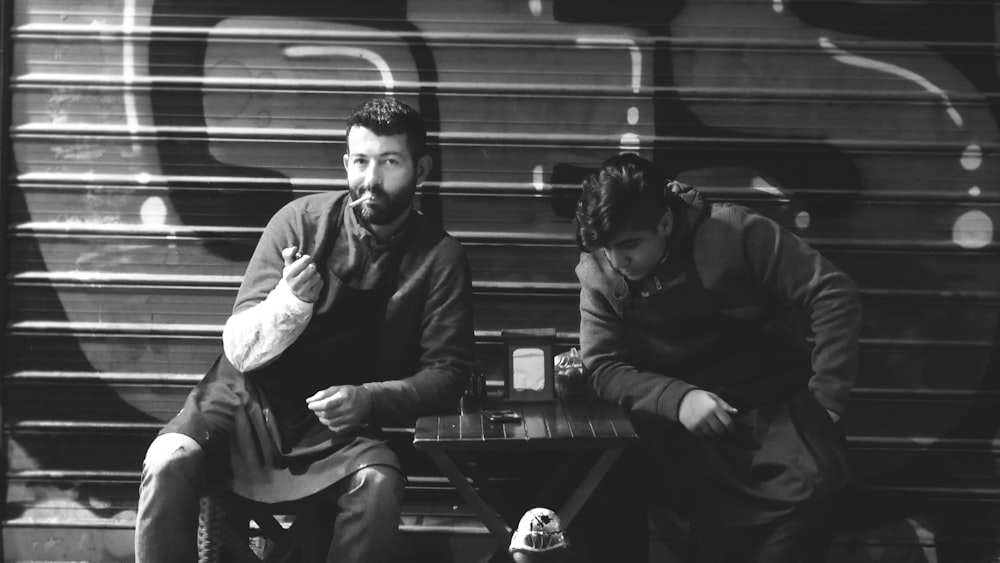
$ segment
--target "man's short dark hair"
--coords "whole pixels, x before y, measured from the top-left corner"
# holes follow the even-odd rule
[[[426,126],[422,117],[418,112],[408,105],[392,97],[383,97],[370,100],[357,107],[347,118],[345,134],[345,140],[354,126],[364,127],[381,136],[405,134],[410,151],[414,159],[418,159],[426,154],[426,139],[427,135]]]
[[[658,222],[669,208],[680,212],[682,201],[667,188],[667,179],[653,163],[633,153],[624,153],[609,158],[603,162],[599,170],[589,175],[582,183],[582,192],[577,204],[575,219],[577,227],[577,243],[584,252],[591,252],[604,246],[621,230],[655,229]]]

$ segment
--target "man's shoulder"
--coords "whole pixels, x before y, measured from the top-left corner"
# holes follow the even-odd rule
[[[315,218],[329,217],[331,209],[346,195],[347,191],[334,191],[306,195],[297,197],[288,202],[276,211],[272,217],[271,221],[288,222],[311,221]]]
[[[735,226],[741,226],[762,215],[750,208],[738,203],[730,202],[715,202],[710,204],[709,209],[709,217],[713,220],[718,221]]]
[[[756,225],[761,226],[766,223],[774,223],[770,219],[748,207],[734,202],[714,202],[709,205],[707,216],[697,229],[696,240],[702,240],[709,239],[717,241],[721,239],[725,240],[747,236],[747,232]]]
[[[442,226],[431,221],[424,215],[418,211],[416,217],[413,232],[413,238],[409,246],[412,251],[423,254],[432,254],[446,260],[453,260],[464,259],[465,251],[460,240],[445,230]]]
[[[298,197],[289,202],[285,207],[307,215],[325,215],[343,198],[347,195],[347,191],[331,191],[305,195]]]
[[[465,250],[460,240],[443,229],[438,229],[436,233],[432,233],[433,247],[436,253],[446,258],[452,258],[457,259],[465,257]]]
[[[616,275],[607,261],[593,252],[581,252],[579,261],[576,267],[576,272],[581,285],[586,288],[598,288],[609,286],[613,275]]]
[[[735,203],[713,203],[708,216],[697,229],[693,242],[694,257],[699,267],[710,265],[717,267],[721,265],[740,267],[746,264],[748,259],[765,259],[776,251],[775,246],[781,232],[788,232],[774,220],[746,206]]]
[[[596,273],[600,271],[600,265],[592,252],[580,252],[579,259],[576,269],[577,273],[589,275]]]

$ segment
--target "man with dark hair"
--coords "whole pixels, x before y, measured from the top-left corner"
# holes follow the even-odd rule
[[[583,251],[576,271],[581,284],[581,351],[590,391],[603,400],[621,404],[632,414],[645,449],[655,459],[653,476],[668,480],[676,502],[690,507],[692,546],[700,562],[822,562],[832,539],[829,517],[835,493],[849,480],[846,453],[838,424],[856,375],[861,306],[854,282],[818,253],[771,220],[736,204],[704,204],[692,188],[666,179],[652,163],[632,153],[612,157],[584,182],[576,213],[577,239]],[[811,351],[794,318],[804,312],[808,316],[814,341]]]
[[[195,561],[199,499],[210,487],[225,485],[244,497],[263,502],[289,501],[315,495],[329,504],[333,531],[330,558],[339,562],[387,561],[399,521],[403,481],[398,459],[382,436],[381,425],[412,424],[417,416],[453,410],[465,387],[474,360],[470,269],[459,242],[425,219],[412,205],[416,188],[427,177],[433,164],[425,149],[426,129],[417,111],[393,98],[381,98],[364,103],[347,119],[345,163],[349,192],[328,192],[301,197],[282,208],[270,220],[251,259],[223,335],[224,352],[189,396],[185,406],[150,445],[144,462],[136,534],[136,554],[138,563]]]

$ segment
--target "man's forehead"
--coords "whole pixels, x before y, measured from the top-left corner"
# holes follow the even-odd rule
[[[611,247],[620,245],[630,241],[642,239],[647,236],[651,236],[653,233],[649,230],[630,227],[625,228],[623,227],[611,233],[607,240],[606,247]]]
[[[367,128],[359,126],[353,126],[349,132],[347,138],[347,148],[350,153],[360,152],[364,153],[375,152],[379,154],[409,154],[406,133],[390,134],[379,134]]]
[[[354,138],[358,139],[367,138],[376,138],[380,140],[389,140],[389,139],[400,142],[405,142],[407,139],[407,132],[391,133],[380,133],[366,127],[357,125],[351,127],[348,133],[348,139]]]

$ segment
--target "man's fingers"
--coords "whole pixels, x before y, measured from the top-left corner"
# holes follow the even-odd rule
[[[329,427],[336,423],[336,417],[331,417],[327,416],[323,413],[317,413],[317,417],[320,422],[325,426]]]
[[[317,298],[319,292],[323,285],[323,281],[312,262],[304,263],[300,261],[290,266],[286,267],[285,272],[286,280],[289,286],[296,295],[301,299],[311,302]]]
[[[720,410],[716,412],[716,417],[718,421],[722,424],[724,429],[731,429],[733,426],[733,420],[729,413],[725,410]]]
[[[722,398],[712,392],[711,396],[719,407],[723,410],[731,414],[738,414],[739,411]]]
[[[305,290],[316,290],[320,288],[322,284],[322,280],[318,274],[309,277],[306,283]]]
[[[285,270],[288,276],[295,278],[297,277],[318,275],[314,262],[307,256],[303,256],[292,263],[285,266]]]
[[[307,400],[307,408],[316,413],[327,413],[327,416],[332,416],[333,414],[338,412],[342,405],[342,399],[335,397],[329,397],[327,398],[309,402]]]
[[[356,421],[345,415],[336,415],[328,416],[324,414],[317,413],[317,418],[320,423],[335,433],[344,433],[357,427],[358,425]]]
[[[710,437],[724,434],[731,430],[734,424],[733,419],[723,409],[719,409],[708,414],[705,419],[692,430],[692,433],[700,437]]]
[[[327,389],[322,389],[305,399],[307,403],[315,402],[321,399],[327,395]]]
[[[722,434],[726,432],[727,428],[725,424],[717,417],[714,417],[708,420],[708,425],[710,429],[710,435],[714,436]]]
[[[340,407],[344,400],[344,394],[338,391],[331,391],[328,389],[319,392],[306,399],[307,407],[315,412],[326,411],[331,411]]]
[[[296,294],[313,297],[317,294],[322,284],[322,280],[317,276],[311,276],[305,279],[295,278],[289,282],[289,285]]]
[[[282,250],[281,253],[285,266],[291,265],[295,260],[295,256],[298,250],[298,246],[292,246]]]

